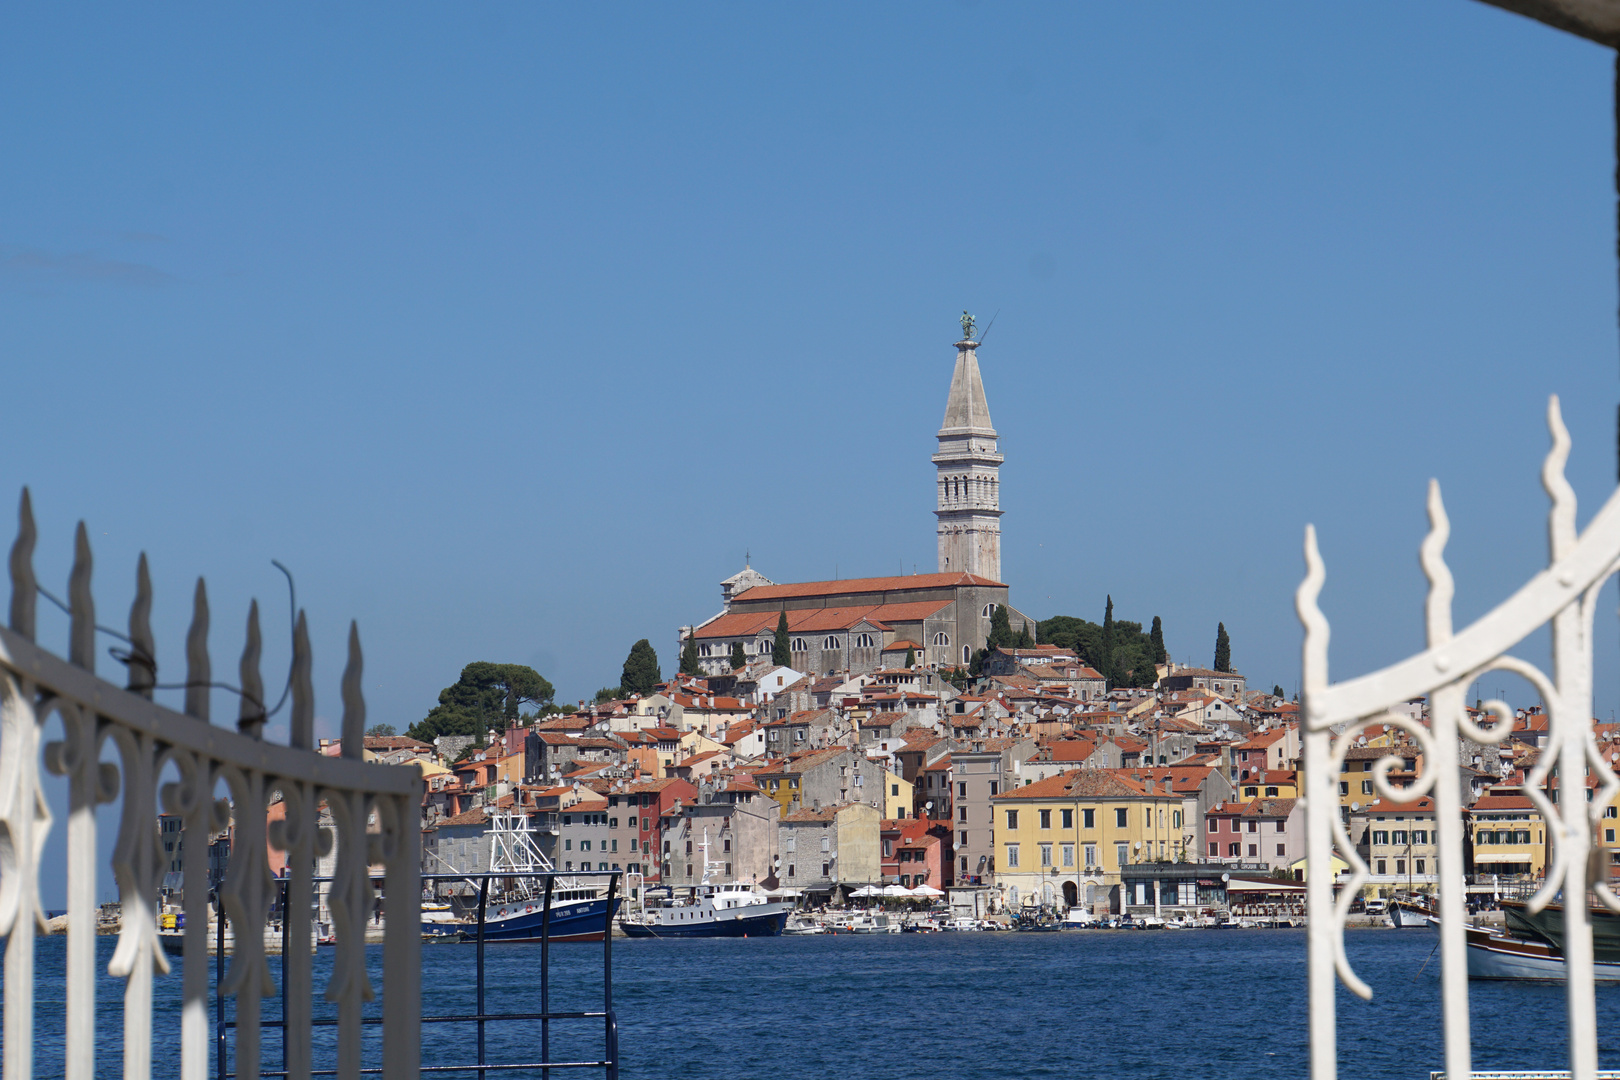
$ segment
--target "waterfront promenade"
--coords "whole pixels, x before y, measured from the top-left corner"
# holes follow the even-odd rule
[[[893,1078],[1107,1077],[1123,1080],[1175,1077],[1290,1078],[1301,1075],[1306,1053],[1304,932],[1250,931],[1011,933],[620,942],[614,949],[614,989],[627,1080],[674,1077]],[[1412,1080],[1441,1062],[1434,959],[1424,967],[1437,938],[1431,931],[1365,930],[1346,939],[1352,960],[1373,978],[1376,997],[1367,1003],[1340,992],[1342,1073],[1368,1080]],[[1474,983],[1477,1069],[1556,1067],[1563,1059],[1563,987],[1556,985]],[[424,949],[424,1014],[470,1010],[474,968],[470,945]],[[591,946],[559,946],[552,950],[554,1008],[591,1007],[599,1000],[600,952]],[[512,1010],[530,1007],[536,946],[492,947],[487,978],[492,1006]],[[467,1060],[471,1028],[424,1032],[424,1065]],[[179,968],[157,981],[157,1041],[172,1041],[177,1031]],[[490,1061],[515,1060],[537,1036],[533,1025],[490,1026]],[[61,975],[63,938],[40,942],[41,994]],[[1620,1032],[1620,987],[1598,989],[1600,1031]],[[60,1014],[44,1009],[37,1021],[41,1054],[60,1046]],[[595,1029],[568,1034],[557,1025],[553,1045],[587,1054]],[[1602,1066],[1620,1066],[1620,1042],[1604,1042]],[[318,951],[316,985],[324,984],[332,951]],[[160,1059],[154,1075],[174,1076],[174,1062]],[[99,1060],[117,1062],[116,1045],[108,1044]],[[40,1075],[53,1075],[52,1062],[40,1061]]]

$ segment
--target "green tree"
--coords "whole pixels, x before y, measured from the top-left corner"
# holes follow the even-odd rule
[[[1275,683],[1272,692],[1272,696],[1282,700],[1285,697],[1284,692],[1281,686]]]
[[[1230,650],[1230,641],[1223,623],[1218,623],[1218,628],[1216,640],[1213,667],[1215,671],[1224,672],[1232,672]]]
[[[537,710],[551,703],[555,692],[553,686],[533,669],[524,665],[475,662],[465,666],[457,682],[441,691],[438,703],[424,719],[407,730],[407,736],[429,743],[440,734],[482,736],[487,729],[502,731],[519,722],[523,705],[533,705]]]
[[[1152,620],[1150,637],[1153,653],[1153,659],[1156,664],[1162,664],[1167,663],[1167,651],[1165,645],[1161,621],[1159,616],[1155,615]]]
[[[1034,647],[1034,640],[1029,632],[1029,623],[1023,623],[1012,646],[1019,649],[1029,649]]]
[[[983,664],[988,654],[988,649],[980,649],[972,654],[968,671],[969,675],[974,678],[979,678],[982,674]]]
[[[679,670],[681,674],[691,676],[698,676],[702,674],[695,634],[688,634],[682,647]]]
[[[780,666],[789,666],[791,662],[790,642],[787,617],[784,609],[780,614],[773,641],[772,660],[773,664]]]
[[[997,605],[991,617],[991,626],[985,647],[988,652],[998,649],[1015,647],[1016,637],[1010,626],[1010,618],[1005,605]]]
[[[1103,621],[1099,644],[1101,664],[1098,669],[1105,681],[1105,685],[1111,689],[1117,684],[1117,676],[1114,664],[1115,632],[1111,594],[1107,594],[1105,616]]]
[[[624,696],[625,693],[623,687],[603,687],[598,690],[594,697],[595,704],[600,704]]]
[[[905,667],[909,669],[914,667],[916,662],[916,655],[915,648],[908,645],[908,648],[905,659]]]
[[[730,666],[733,671],[738,670],[746,666],[747,662],[742,641],[734,641],[730,653]]]
[[[372,736],[390,737],[396,735],[396,730],[393,725],[385,723],[381,723],[370,726],[365,731],[365,735]]]
[[[647,639],[640,639],[632,647],[622,668],[621,687],[628,694],[647,695],[662,681],[656,652]]]

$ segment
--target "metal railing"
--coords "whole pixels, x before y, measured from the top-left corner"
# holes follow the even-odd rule
[[[618,1025],[612,1002],[612,946],[616,893],[622,871],[502,872],[422,874],[421,881],[463,881],[477,885],[477,899],[471,941],[476,947],[475,1011],[468,1014],[422,1015],[420,1024],[476,1024],[476,1062],[436,1062],[420,1066],[423,1073],[448,1074],[476,1073],[481,1080],[490,1073],[539,1070],[543,1080],[550,1077],[550,1070],[602,1069],[606,1080],[617,1080],[619,1068]],[[540,929],[539,1010],[524,1012],[488,1012],[486,1005],[486,922],[491,881],[544,880]],[[603,953],[603,1004],[600,1010],[552,1011],[550,1007],[550,934],[554,887],[558,879],[607,878],[602,929]],[[486,1039],[487,1025],[492,1022],[539,1022],[540,1061],[489,1063]],[[603,1054],[598,1060],[551,1061],[551,1023],[571,1020],[600,1020],[603,1024]],[[224,995],[216,995],[217,1079],[227,1080],[239,1074],[228,1068],[228,1033],[237,1023],[226,1018]],[[221,971],[226,950],[225,920],[218,921],[218,964]],[[290,1076],[283,1040],[281,1070],[257,1072],[260,1077]],[[292,945],[284,918],[282,922],[283,971]],[[261,1028],[284,1029],[287,1021],[285,1007],[280,1020],[259,1019]],[[339,1075],[339,1069],[308,1069],[306,1076]],[[288,911],[288,888],[284,880],[281,890],[281,910]],[[336,1025],[337,1019],[317,1018],[310,1022],[317,1027]],[[364,1017],[360,1023],[366,1027],[383,1023],[381,1017]],[[358,1074],[383,1073],[379,1067],[360,1067]],[[312,880],[319,885],[334,879],[317,877]]]
[[[207,642],[210,614],[204,582],[198,579],[186,642],[184,681],[161,683],[150,617],[152,590],[144,554],[138,561],[127,635],[97,624],[91,586],[92,557],[86,527],[79,523],[65,604],[38,586],[31,561],[37,532],[25,488],[10,563],[10,625],[0,629],[0,836],[0,937],[5,939],[3,1075],[20,1078],[33,1075],[35,936],[43,926],[39,859],[53,820],[41,781],[41,767],[68,779],[64,1075],[70,1080],[96,1077],[97,806],[123,797],[112,861],[123,917],[108,973],[123,980],[122,1073],[129,1080],[149,1078],[153,1063],[153,979],[170,969],[158,936],[156,903],[165,865],[154,810],[159,804],[182,819],[185,838],[201,837],[184,860],[184,965],[178,1055],[181,1080],[205,1080],[208,1075],[208,840],[234,817],[234,840],[219,898],[231,922],[262,928],[277,891],[267,855],[271,846],[287,854],[291,888],[308,891],[316,857],[337,850],[330,897],[336,953],[324,997],[336,1005],[338,1071],[353,1076],[359,1070],[363,1003],[376,995],[364,963],[364,920],[371,901],[370,865],[381,864],[390,895],[419,894],[421,772],[413,767],[367,764],[363,759],[362,659],[357,629],[351,624],[342,688],[341,757],[315,751],[311,645],[303,612],[296,614],[285,700],[290,700],[289,745],[275,745],[262,738],[267,719],[257,603],[250,606],[237,686],[215,682]],[[398,1080],[419,1074],[421,942],[416,904],[390,918],[385,932],[382,1073]],[[244,1022],[233,1034],[246,1077],[258,1076],[259,1000],[277,991],[268,974],[262,932],[243,934],[220,978],[221,993],[236,996]],[[315,988],[309,954],[297,950],[282,957],[286,1074],[309,1076]],[[35,643],[37,600],[42,596],[64,608],[70,620],[66,661]],[[121,687],[95,676],[98,634],[127,644],[113,655],[128,665],[128,686]],[[233,730],[210,723],[210,690],[235,692],[242,704]],[[296,939],[310,932],[308,907],[288,910],[289,931]],[[184,690],[183,713],[152,700],[157,689]],[[42,728],[53,717],[60,719],[65,738],[41,748]],[[316,807],[325,802],[335,825],[321,829]],[[269,807],[279,800],[285,818],[268,822]],[[100,760],[108,743],[118,751],[117,764]],[[230,791],[229,801],[213,797],[220,783]],[[159,783],[171,765],[179,781]]]

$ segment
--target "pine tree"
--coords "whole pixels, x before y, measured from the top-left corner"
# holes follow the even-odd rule
[[[1096,658],[1099,672],[1104,678],[1106,686],[1111,689],[1116,685],[1113,658],[1115,636],[1112,599],[1109,593],[1106,602],[1105,615],[1099,647],[1100,655]]]
[[[1153,618],[1150,634],[1150,638],[1153,651],[1153,660],[1155,664],[1167,664],[1167,655],[1160,617],[1156,615]]]
[[[641,639],[633,645],[622,668],[621,687],[626,694],[644,695],[651,692],[662,680],[656,653],[647,639]]]
[[[1215,671],[1224,672],[1231,672],[1230,645],[1229,637],[1223,623],[1218,623],[1218,627],[1213,666]]]
[[[699,676],[703,673],[699,660],[698,650],[694,634],[688,634],[682,650],[679,670],[681,674],[691,676]]]
[[[905,667],[909,669],[914,668],[916,663],[916,653],[914,647],[909,646],[905,658]]]
[[[788,666],[791,662],[790,641],[786,614],[784,609],[780,614],[774,637],[772,655],[772,662],[779,666]]]
[[[743,645],[741,641],[734,641],[730,653],[730,666],[733,671],[738,670],[746,666],[746,658]]]

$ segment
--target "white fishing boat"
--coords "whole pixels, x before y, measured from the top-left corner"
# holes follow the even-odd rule
[[[1559,950],[1548,942],[1510,936],[1484,928],[1469,926],[1467,930],[1467,964],[1469,978],[1495,980],[1564,981],[1567,963]],[[1598,962],[1593,964],[1595,980],[1601,982],[1620,982],[1620,963]]]
[[[710,875],[720,865],[709,860],[709,841],[706,830],[701,848],[705,873],[689,897],[667,897],[636,916],[624,915],[618,923],[627,936],[643,938],[700,937],[744,937],[775,936],[782,934],[792,905],[783,901],[770,900],[750,882],[710,883]]]

